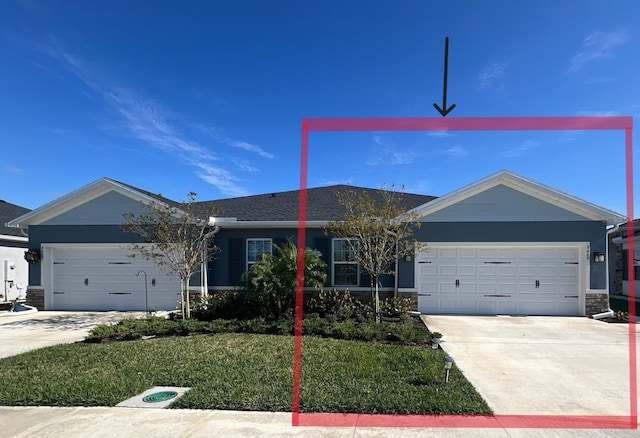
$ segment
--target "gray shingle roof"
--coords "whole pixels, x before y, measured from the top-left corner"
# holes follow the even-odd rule
[[[199,203],[208,207],[216,206],[222,209],[221,217],[235,217],[239,221],[297,221],[298,217],[299,190],[281,192],[203,202]],[[337,220],[341,218],[344,211],[337,201],[337,193],[347,190],[353,190],[357,192],[365,192],[374,199],[381,200],[380,190],[346,185],[335,185],[326,187],[312,188],[306,190],[307,214],[306,220],[311,221]],[[406,210],[416,207],[436,198],[432,196],[407,193],[402,193],[402,202]]]
[[[0,200],[0,234],[4,235],[17,236],[24,237],[19,228],[12,228],[5,226],[6,223],[27,213],[30,211],[29,209],[13,204],[7,202],[3,200]]]
[[[218,200],[196,202],[193,209],[198,213],[206,213],[215,208],[221,210],[219,217],[233,217],[240,221],[298,221],[298,214],[299,190],[286,191]],[[338,202],[337,193],[347,190],[353,190],[357,192],[364,192],[374,199],[382,202],[381,190],[347,185],[335,185],[330,186],[307,189],[307,221],[327,221],[340,219],[345,212]],[[411,209],[435,199],[435,197],[426,195],[407,193],[402,192],[402,202],[406,210]],[[175,207],[180,208],[180,203],[137,187],[115,180],[113,181]]]

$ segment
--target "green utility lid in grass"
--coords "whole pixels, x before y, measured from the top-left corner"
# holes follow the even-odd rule
[[[179,394],[174,391],[162,391],[160,392],[156,392],[148,395],[143,398],[143,402],[148,403],[157,403],[166,401],[174,398]]]

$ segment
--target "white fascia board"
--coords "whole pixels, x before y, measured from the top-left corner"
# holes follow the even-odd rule
[[[24,242],[28,242],[28,238],[26,237],[17,236],[11,235],[1,235],[0,233],[0,241],[5,241]]]
[[[607,209],[598,206],[589,202],[513,173],[509,171],[503,170],[445,195],[415,208],[410,211],[420,218],[427,216],[477,194],[500,185],[504,185],[556,206],[593,220],[603,220],[610,225],[622,222],[626,220],[625,216]]]
[[[7,226],[11,227],[24,228],[30,225],[37,225],[94,199],[111,191],[114,191],[135,200],[146,204],[153,203],[161,203],[158,200],[124,185],[118,183],[108,178],[102,178],[91,183],[52,201],[34,210],[7,223]]]
[[[238,221],[234,220],[226,221],[221,221],[222,218],[210,218],[213,220],[212,224],[221,227],[219,228],[236,229],[248,229],[252,228],[271,229],[298,228],[300,222],[296,221]],[[329,221],[305,221],[305,228],[321,228],[326,227],[329,223]]]

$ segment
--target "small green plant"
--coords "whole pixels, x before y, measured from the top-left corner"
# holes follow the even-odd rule
[[[373,314],[371,306],[353,297],[348,290],[341,291],[334,288],[333,290],[319,292],[317,298],[311,298],[307,304],[307,313],[317,313],[321,317],[326,317],[340,321],[348,319],[356,319],[361,320],[371,318]]]
[[[252,265],[250,270],[244,276],[245,288],[262,316],[270,320],[278,319],[292,315],[297,277],[297,263],[298,247],[289,239],[284,245],[273,245],[276,254],[264,254],[259,262]],[[327,277],[327,265],[321,258],[320,252],[306,247],[304,253],[304,286],[313,288],[321,291]]]
[[[408,298],[403,298],[395,297],[393,298],[389,298],[382,301],[380,307],[381,312],[381,316],[391,318],[396,318],[400,317],[405,316],[413,309],[414,305],[412,300]]]
[[[192,304],[192,317],[202,321],[210,321],[221,318],[228,319],[247,319],[252,318],[258,315],[256,307],[248,294],[242,291],[219,291],[211,294]]]

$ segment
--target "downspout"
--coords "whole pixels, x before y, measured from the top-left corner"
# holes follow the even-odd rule
[[[201,270],[201,274],[202,296],[204,297],[208,296],[208,245],[205,245],[203,249],[203,261]],[[218,233],[220,229],[219,225],[215,225],[213,232],[214,235]]]
[[[605,257],[606,267],[606,277],[607,293],[610,298],[610,292],[609,288],[610,284],[609,279],[610,281],[609,265],[610,267],[609,252],[609,235],[619,230],[621,224],[617,224],[609,229],[606,233]],[[591,318],[597,320],[606,318],[614,316],[614,312],[608,305],[608,310],[604,312],[597,314],[592,315]]]

